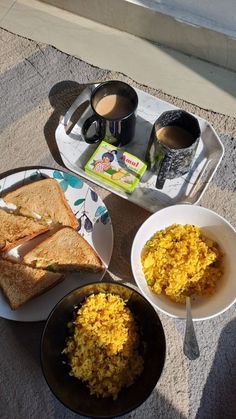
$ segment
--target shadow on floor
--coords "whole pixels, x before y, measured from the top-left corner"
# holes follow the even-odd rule
[[[74,81],[65,80],[55,84],[51,89],[49,93],[49,100],[51,105],[54,110],[46,123],[44,127],[44,133],[47,144],[52,155],[58,164],[64,166],[56,141],[55,136],[55,132],[61,119],[81,92],[85,89],[88,84],[80,84]],[[69,130],[71,131],[73,127],[86,108],[88,104],[82,104],[76,111],[72,116],[70,125]]]
[[[119,417],[119,419],[187,419],[187,416],[184,415],[175,408],[170,401],[168,401],[156,388],[151,394],[147,400],[140,407],[133,411],[128,414]],[[53,412],[49,419],[83,419],[84,417],[71,412],[66,408],[55,398],[53,398],[52,403],[52,408]]]
[[[104,198],[104,203],[108,209],[112,222],[114,234],[114,245],[112,257],[109,266],[109,271],[123,282],[133,282],[133,279],[130,262],[132,244],[135,236],[139,228],[148,217],[150,213],[134,204],[114,194],[110,194]]]
[[[210,418],[219,419],[230,419],[236,418],[236,403],[235,399],[236,377],[236,319],[234,319],[225,326],[220,336],[217,351],[206,383],[204,389],[200,405],[195,419],[206,419]]]

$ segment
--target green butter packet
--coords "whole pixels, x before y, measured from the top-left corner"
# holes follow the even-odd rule
[[[135,156],[116,147],[104,141],[102,141],[85,166],[85,171],[97,179],[102,180],[106,183],[124,190],[129,193],[132,193],[138,184],[147,167],[146,163]]]

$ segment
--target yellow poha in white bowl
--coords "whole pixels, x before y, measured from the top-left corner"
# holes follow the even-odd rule
[[[236,240],[236,232],[232,225],[220,215],[208,209],[195,205],[181,204],[165,208],[151,215],[140,227],[133,242],[131,254],[131,264],[134,277],[139,289],[153,306],[166,314],[176,318],[186,318],[186,309],[185,304],[186,296],[191,295],[192,310],[193,320],[202,320],[211,318],[222,313],[234,304],[236,300],[236,260],[235,256]]]
[[[148,284],[152,291],[157,294],[163,293],[169,297],[174,301],[180,303],[185,303],[186,296],[199,295],[211,295],[215,292],[217,281],[222,277],[223,271],[223,255],[217,243],[204,236],[200,228],[196,226],[188,224],[173,224],[165,229],[158,231],[145,245],[141,256],[143,271]]]

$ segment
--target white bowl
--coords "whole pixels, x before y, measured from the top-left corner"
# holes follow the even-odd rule
[[[185,305],[179,304],[172,301],[165,295],[158,295],[152,292],[148,286],[142,269],[141,260],[141,253],[145,244],[156,232],[165,228],[173,224],[192,224],[200,227],[205,235],[218,243],[224,254],[224,275],[217,283],[217,287],[216,291],[212,296],[198,297],[194,298],[192,302],[192,315],[194,320],[202,320],[214,317],[222,313],[230,307],[236,300],[236,230],[222,217],[216,213],[206,208],[194,205],[175,205],[163,209],[150,216],[141,226],[136,235],[132,246],[131,257],[131,264],[134,277],[139,288],[143,294],[155,308],[168,315],[175,318],[186,318]]]

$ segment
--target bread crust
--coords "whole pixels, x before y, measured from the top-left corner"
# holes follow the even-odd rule
[[[74,214],[65,197],[65,195],[62,190],[57,181],[55,181],[56,183],[56,185],[61,196],[61,198],[64,204],[68,211],[68,215],[71,221],[71,227],[75,229],[79,226],[79,222],[75,215]]]
[[[49,226],[40,224],[36,221],[20,215],[15,215],[14,213],[10,213],[0,208],[0,251],[7,251],[17,246],[22,243],[26,242],[35,237],[49,230]]]
[[[30,266],[36,266],[41,267],[38,263],[42,263],[43,270],[47,266],[52,264],[56,271],[88,271],[96,272],[101,271],[105,268],[103,262],[90,244],[76,231],[70,227],[66,226],[62,227],[53,234],[43,240],[32,249],[27,252],[22,261]]]
[[[23,306],[27,303],[34,299],[34,298],[38,297],[53,288],[58,284],[64,280],[65,277],[62,273],[59,279],[52,284],[46,288],[40,291],[34,295],[20,304],[16,305],[12,304],[7,295],[4,291],[5,290],[1,287],[3,294],[12,310],[16,310]]]
[[[21,303],[17,304],[15,304],[13,300],[10,298],[9,293],[9,288],[5,283],[5,282],[0,280],[0,286],[2,291],[12,310],[16,310],[38,296],[42,295],[43,294],[47,291],[55,286],[62,281],[65,277],[63,274],[58,274],[46,271],[46,270],[30,268],[25,266],[24,264],[6,261],[2,259],[0,259],[0,266],[3,262],[6,266],[6,268],[9,267],[9,270],[16,268],[16,272],[17,271],[17,267],[21,266],[20,267],[26,270],[31,270],[31,272],[40,273],[45,272],[45,275],[48,275],[53,278],[54,275],[55,280],[43,288],[34,293],[28,294],[27,296],[27,291],[24,296],[25,298]],[[44,278],[42,278],[43,282]]]
[[[49,228],[44,227],[46,228],[42,230],[38,233],[34,233],[30,235],[24,237],[11,243],[6,241],[6,243],[4,247],[0,250],[4,252],[9,251],[15,247],[16,247],[21,244],[23,244],[27,242],[35,237],[36,237],[50,230],[49,229]]]
[[[22,193],[24,196],[24,191],[26,191],[30,189],[28,188],[32,189],[32,194],[33,192],[34,184],[38,186],[42,185],[42,188],[44,188],[44,185],[48,184],[53,185],[53,186],[57,191],[61,200],[61,204],[62,204],[70,221],[70,225],[72,228],[76,228],[79,226],[79,222],[72,210],[66,199],[66,198],[61,188],[56,180],[52,178],[45,178],[47,179],[42,179],[16,188],[2,195],[3,199],[8,203],[12,203],[15,204],[15,199],[16,193]],[[24,208],[27,210],[28,210],[28,208]],[[23,212],[21,214],[25,215]],[[21,208],[19,210],[22,211]],[[43,214],[39,214],[42,215],[43,217]],[[55,205],[56,207],[56,202]]]

